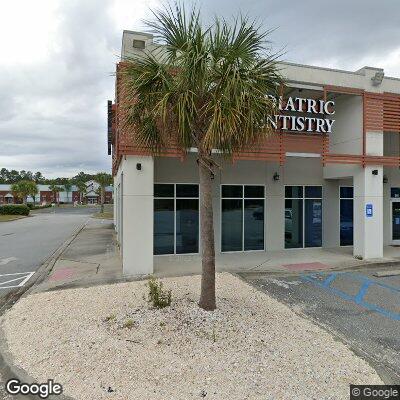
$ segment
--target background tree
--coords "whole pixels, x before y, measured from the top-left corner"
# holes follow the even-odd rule
[[[105,212],[104,211],[105,190],[105,188],[111,184],[112,182],[112,178],[110,174],[104,173],[99,173],[95,175],[94,180],[99,184],[100,192],[101,213]]]
[[[64,189],[66,193],[67,199],[67,204],[69,201],[69,193],[71,192],[72,188],[72,183],[71,185],[70,181],[67,181],[64,185]]]
[[[18,171],[16,170],[10,170],[8,176],[8,183],[15,183],[21,180],[23,180],[22,179]]]
[[[9,170],[6,168],[1,168],[0,173],[0,183],[12,184],[18,182],[22,180],[27,180],[31,181],[33,180],[37,183],[44,183],[45,179],[40,171],[34,174],[30,171],[22,170],[18,172],[17,170]]]
[[[83,181],[77,181],[76,183],[77,189],[78,187],[80,203],[84,202],[83,201],[83,198],[86,193],[86,183]]]
[[[34,174],[33,178],[37,184],[43,184],[45,180],[45,179],[41,172],[39,171],[38,171]]]
[[[24,204],[28,203],[27,202],[27,197],[33,194],[34,192],[35,196],[38,192],[37,186],[35,182],[33,181],[22,180],[18,182],[11,185],[11,190],[16,196],[17,197],[22,199]]]
[[[7,183],[8,181],[8,173],[9,173],[7,169],[5,168],[1,168],[0,173],[0,183]]]
[[[276,61],[277,57],[266,48],[268,32],[263,32],[252,22],[245,18],[239,18],[231,25],[225,20],[217,18],[210,26],[203,27],[198,10],[193,9],[189,15],[178,4],[174,9],[169,7],[154,13],[154,20],[147,23],[160,43],[164,44],[162,57],[159,53],[144,52],[142,57],[128,59],[123,74],[123,89],[130,100],[125,110],[124,129],[133,133],[134,144],[150,149],[153,155],[159,154],[161,149],[173,143],[184,153],[196,146],[200,188],[200,214],[202,258],[202,273],[200,307],[207,310],[216,309],[215,290],[215,257],[212,194],[212,180],[218,166],[212,149],[217,149],[228,158],[245,147],[254,145],[272,132],[272,127],[265,122],[276,113],[274,101],[267,95],[278,96],[282,81]]]
[[[88,174],[82,171],[80,172],[72,178],[73,183],[74,182],[81,181],[86,182],[94,178],[95,175]]]

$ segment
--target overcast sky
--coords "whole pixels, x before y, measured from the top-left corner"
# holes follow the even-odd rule
[[[14,0],[1,3],[0,22],[0,167],[42,171],[46,177],[73,176],[79,171],[94,172],[110,169],[110,159],[106,153],[106,100],[114,98],[114,80],[112,76],[120,51],[122,29],[140,30],[144,28],[141,20],[149,16],[149,8],[157,8],[161,2],[153,0]],[[400,77],[400,0],[333,0],[287,0],[199,0],[205,20],[216,14],[228,18],[240,12],[256,18],[266,28],[277,28],[271,36],[276,50],[284,50],[283,60],[343,69],[356,70],[366,65],[384,68],[386,75]]]

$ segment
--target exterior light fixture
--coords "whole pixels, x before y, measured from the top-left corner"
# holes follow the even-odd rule
[[[378,175],[378,170],[376,169],[374,170],[372,170],[372,175]]]
[[[388,183],[388,178],[385,174],[383,177],[383,182],[384,184]]]
[[[139,172],[142,168],[142,167],[141,163],[137,163],[136,166],[136,168]]]
[[[382,70],[380,70],[375,73],[375,75],[370,79],[372,80],[372,84],[373,86],[377,86],[381,84],[383,80],[384,76],[384,71]]]
[[[280,177],[280,176],[276,171],[273,176],[273,180],[275,181],[279,181]]]

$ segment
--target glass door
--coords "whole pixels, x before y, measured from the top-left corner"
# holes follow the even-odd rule
[[[353,246],[353,235],[354,203],[354,192],[353,187],[347,186],[341,186],[340,189],[340,246]]]
[[[322,186],[285,186],[285,249],[292,248],[322,247]]]
[[[400,244],[400,199],[398,200],[392,199],[391,214],[392,212],[392,244]]]

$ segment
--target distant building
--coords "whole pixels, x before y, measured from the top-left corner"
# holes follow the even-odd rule
[[[46,204],[58,202],[62,204],[68,203],[81,202],[85,204],[100,204],[101,199],[100,198],[99,184],[93,180],[91,180],[86,183],[86,192],[81,194],[80,194],[76,185],[72,185],[71,189],[68,193],[64,190],[56,194],[51,191],[48,185],[37,184],[38,192],[34,200],[30,195],[27,200],[28,203]],[[23,202],[22,198],[18,198],[15,193],[12,192],[11,188],[12,184],[0,184],[0,204],[19,204]],[[113,186],[107,186],[105,190],[105,197],[104,202],[108,204],[113,202]],[[60,187],[64,189],[64,185],[57,185]]]
[[[86,181],[86,192],[83,196],[83,202],[89,204],[100,204],[101,201],[100,196],[100,186],[97,182],[93,180]],[[113,195],[113,187],[108,185],[105,189],[105,197],[104,202],[107,204],[112,203]],[[74,190],[72,200],[74,203],[75,201],[80,202],[80,193]]]

